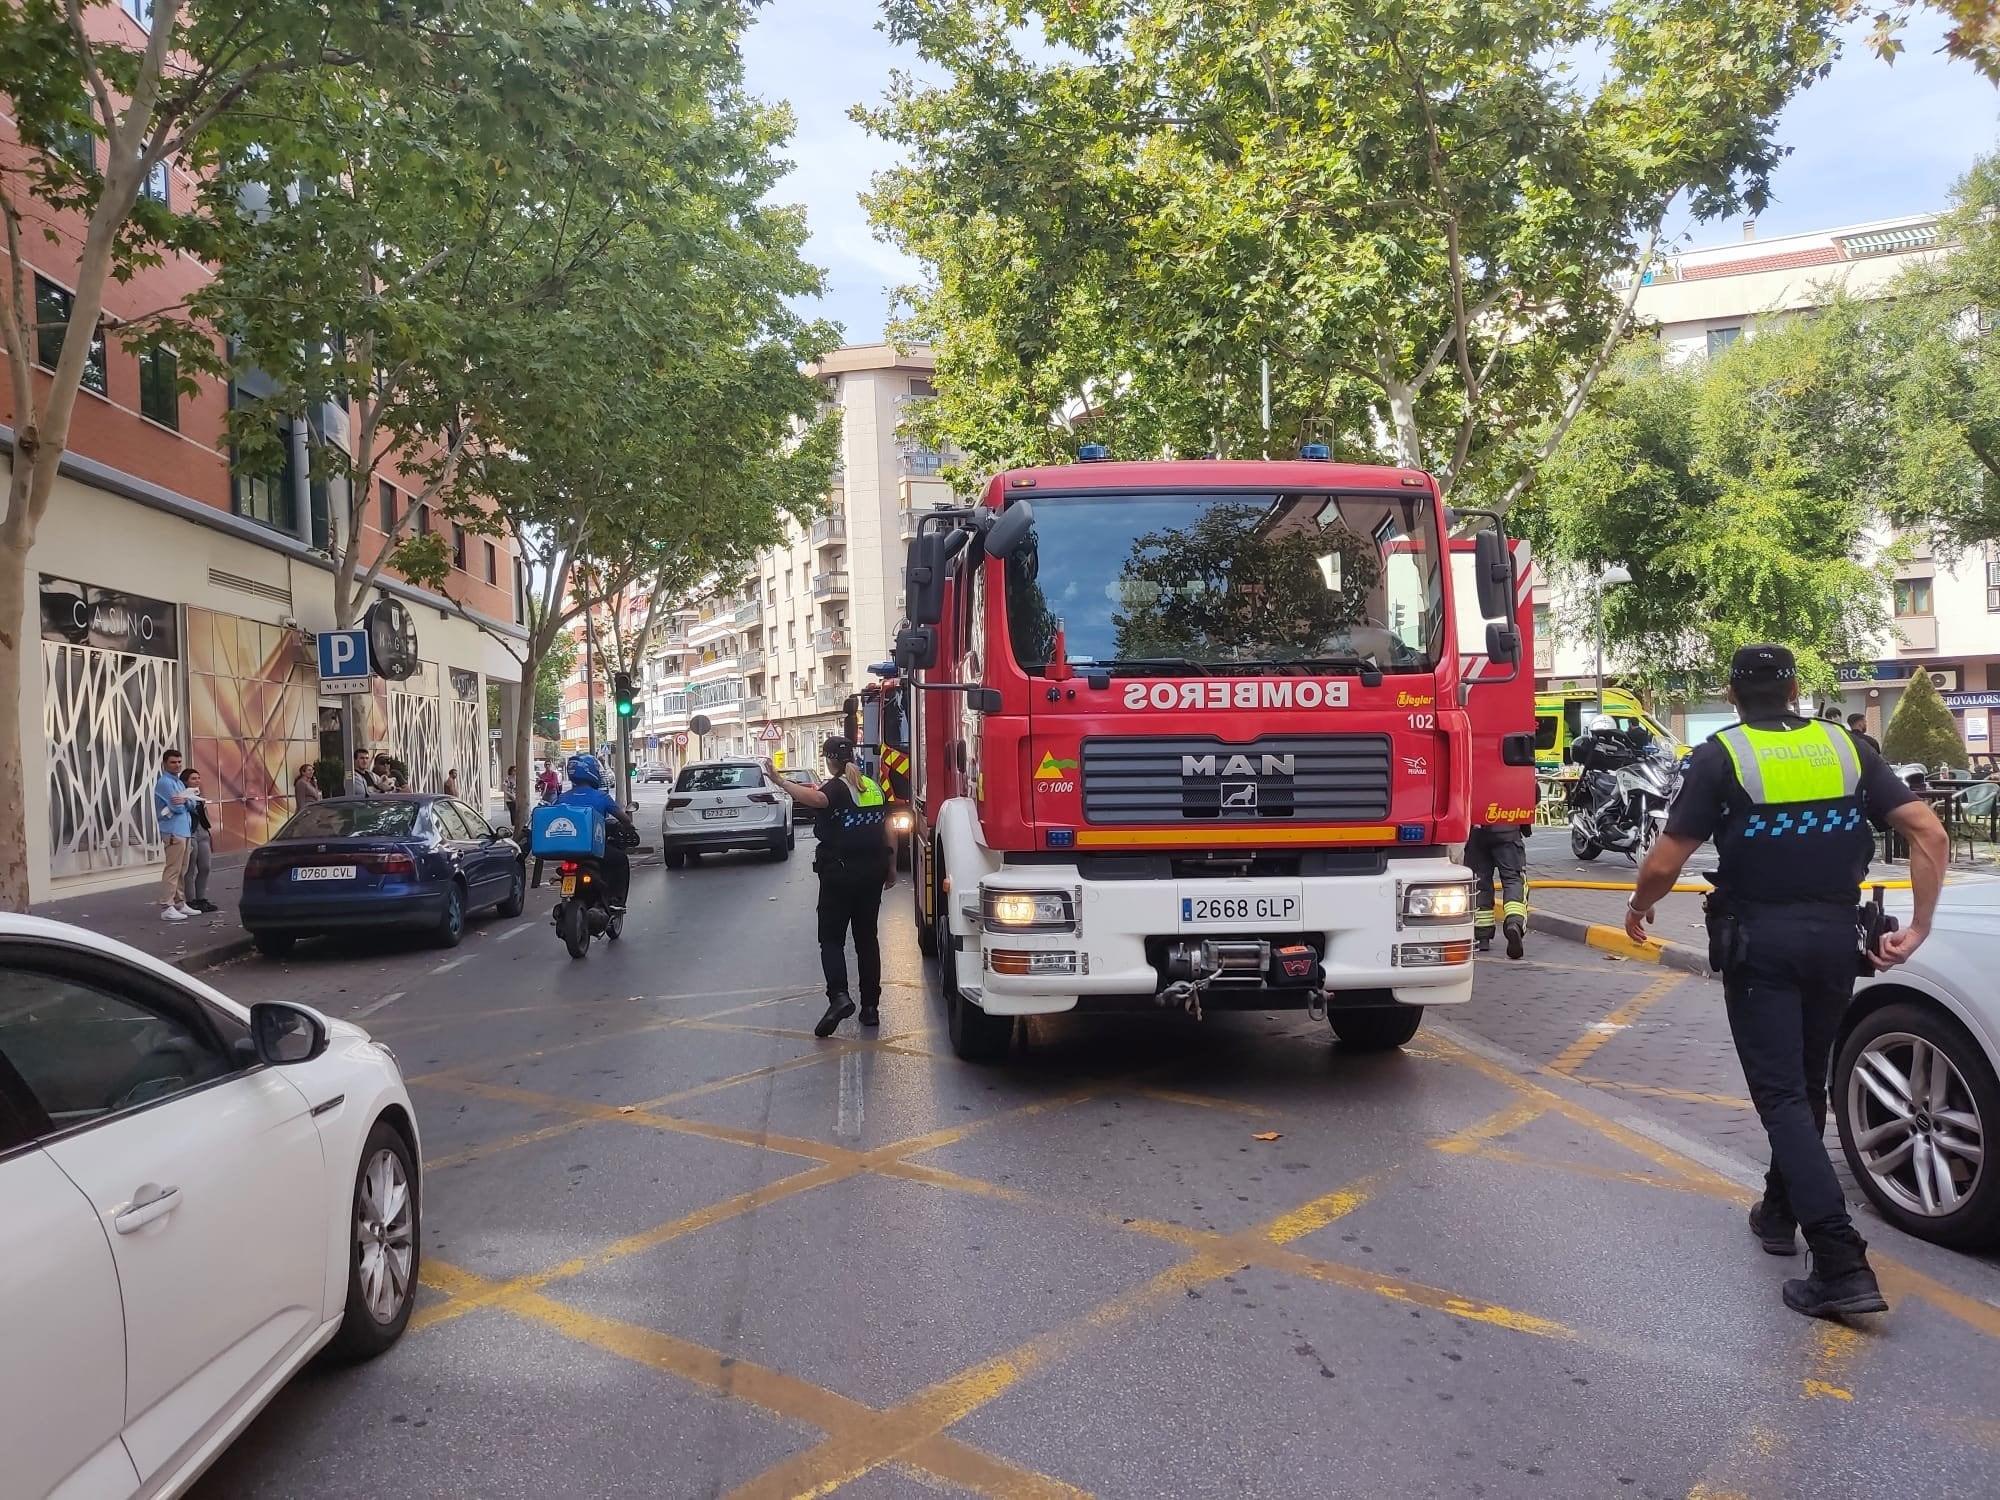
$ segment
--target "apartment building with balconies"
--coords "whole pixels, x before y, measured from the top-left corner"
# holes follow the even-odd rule
[[[1759,238],[1748,224],[1741,240],[1667,257],[1645,275],[1634,305],[1641,324],[1655,329],[1665,359],[1675,362],[1710,357],[1765,328],[1825,305],[1836,289],[1859,298],[1881,297],[1910,265],[1949,253],[1936,215],[1921,215],[1772,238]],[[1839,709],[1867,714],[1872,732],[1879,732],[1915,671],[1928,671],[1955,712],[1970,749],[1990,751],[2000,703],[2000,549],[1984,546],[1948,563],[1914,542],[1899,550],[1911,555],[1896,567],[1891,600],[1892,624],[1871,659],[1848,667]],[[1535,671],[1539,684],[1554,688],[1593,686],[1596,642],[1590,628],[1559,633],[1561,621],[1590,619],[1588,599],[1563,601],[1546,582],[1537,588]],[[1677,731],[1696,741],[1735,720],[1726,702],[1706,699],[1670,708]],[[1606,660],[1606,677],[1615,683],[1620,666],[1614,657]],[[1873,540],[1880,549],[1897,540],[1884,528]]]

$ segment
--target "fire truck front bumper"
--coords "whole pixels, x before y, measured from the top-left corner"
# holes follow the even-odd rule
[[[981,1006],[992,1014],[1043,1014],[1079,1008],[1111,1009],[1167,1003],[1194,984],[1204,1008],[1288,1008],[1362,1006],[1463,1004],[1471,997],[1473,928],[1471,875],[1442,855],[1391,860],[1385,872],[1327,876],[1176,879],[1086,879],[1075,865],[1006,866],[982,879],[975,892],[960,892],[960,984],[977,989]]]

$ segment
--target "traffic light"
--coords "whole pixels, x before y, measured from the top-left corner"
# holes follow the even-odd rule
[[[634,687],[632,675],[627,672],[619,671],[614,674],[613,688],[616,712],[619,717],[631,717],[634,711]]]

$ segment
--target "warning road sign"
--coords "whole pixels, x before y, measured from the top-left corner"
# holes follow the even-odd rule
[[[782,741],[783,736],[778,726],[773,722],[767,722],[758,737],[759,741],[765,743],[777,743]]]

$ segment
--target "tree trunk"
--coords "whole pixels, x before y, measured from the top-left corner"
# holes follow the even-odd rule
[[[517,694],[515,721],[513,726],[511,763],[517,767],[514,823],[516,835],[523,843],[530,810],[536,803],[532,752],[535,699],[535,684],[542,654],[531,639],[529,645],[530,659],[523,662],[522,688]]]
[[[25,588],[28,548],[15,544],[9,527],[0,543],[0,910],[25,913],[29,904],[24,758],[28,727],[22,720],[22,693],[26,643],[21,634],[25,613]],[[18,484],[10,503],[17,506],[26,502]]]
[[[1391,431],[1396,449],[1396,459],[1401,466],[1412,469],[1423,469],[1423,443],[1415,411],[1415,393],[1407,383],[1388,378],[1384,383],[1385,395],[1391,419]]]

